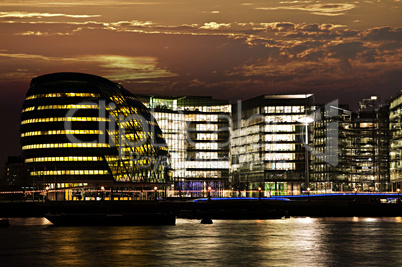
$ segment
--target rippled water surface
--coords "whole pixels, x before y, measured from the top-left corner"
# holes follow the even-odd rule
[[[12,226],[0,229],[0,266],[64,266],[68,265],[95,266],[346,266],[402,266],[402,218],[294,218],[278,220],[249,220],[235,221],[215,220],[213,225],[203,225],[197,220],[186,220],[178,219],[176,226],[92,227],[54,227],[45,218],[10,219]]]

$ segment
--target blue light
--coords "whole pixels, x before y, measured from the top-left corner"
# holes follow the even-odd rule
[[[307,194],[299,195],[290,195],[272,196],[268,198],[261,198],[261,200],[271,200],[290,201],[290,199],[295,198],[304,198],[311,197],[309,198],[319,197],[323,197],[344,196],[369,196],[383,198],[388,198],[392,197],[397,198],[399,195],[396,193],[342,193],[332,193],[328,194],[311,194],[308,196]],[[259,200],[259,198],[257,197],[227,197],[223,198],[212,198],[210,199],[216,201],[223,200]],[[202,199],[197,199],[192,202],[204,201],[208,201],[208,198],[200,198]]]
[[[231,197],[227,198],[212,198],[210,199],[214,201],[221,200],[259,200],[259,198],[255,197],[236,197],[230,198]],[[284,201],[288,201],[290,200],[286,198],[276,197],[274,199],[272,198],[261,198],[261,200],[277,200]],[[201,199],[197,199],[192,202],[204,201],[208,201],[208,198],[203,198]]]
[[[323,197],[342,196],[356,196],[354,195],[363,196],[375,196],[398,197],[398,194],[396,193],[351,193],[332,193],[330,194],[310,194],[309,197]],[[308,197],[307,193],[303,195],[289,195],[275,196],[271,196],[271,198],[299,198]]]

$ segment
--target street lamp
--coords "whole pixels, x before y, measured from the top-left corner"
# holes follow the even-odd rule
[[[307,189],[308,199],[309,201],[310,191],[311,189],[309,187]]]
[[[261,189],[262,191],[261,187],[258,187],[259,197],[259,201],[261,198]]]
[[[355,197],[357,194],[357,190],[359,189],[355,188],[354,187]]]
[[[157,200],[157,189],[158,189],[156,185],[154,188],[154,195],[156,202]]]
[[[103,186],[101,186],[101,200],[104,200],[104,193],[105,187]]]
[[[48,186],[45,187],[46,193],[46,201],[48,201],[48,194],[50,187]]]
[[[208,190],[208,200],[211,200],[211,189],[212,189],[209,185]]]
[[[400,189],[398,187],[397,191],[398,195],[398,204],[400,201],[399,195],[400,193]]]

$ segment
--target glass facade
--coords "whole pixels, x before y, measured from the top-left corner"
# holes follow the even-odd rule
[[[352,112],[348,110],[348,106],[344,105],[338,106],[336,102],[336,105],[316,105],[313,109],[312,115],[314,120],[311,124],[309,136],[311,140],[310,144],[312,151],[309,156],[310,186],[311,190],[320,193],[329,193],[337,191],[349,191],[353,190],[353,186],[349,182],[349,160],[347,154],[347,138],[351,123],[352,116]],[[335,157],[332,163],[330,159],[331,156]],[[328,133],[333,132],[332,135]]]
[[[389,120],[390,140],[391,138],[390,147],[390,181],[392,185],[392,190],[395,191],[398,189],[401,189],[402,183],[402,126],[402,91],[392,98],[390,102],[389,115]]]
[[[33,79],[25,100],[21,117],[21,139],[23,156],[30,175],[35,183],[46,184],[70,184],[109,185],[125,183],[139,184],[144,183],[166,183],[168,179],[168,154],[167,147],[157,123],[147,108],[130,93],[119,85],[97,76],[75,73],[56,73],[38,77]]]
[[[228,101],[213,99],[209,97],[193,97],[187,96],[175,97],[147,95],[139,95],[138,97],[151,111],[161,129],[169,149],[171,159],[172,177],[174,181],[174,189],[177,194],[184,194],[188,196],[204,196],[209,186],[213,190],[215,195],[223,194],[223,189],[228,187],[229,177],[229,128],[231,107]]]
[[[388,114],[388,105],[380,106],[376,96],[374,96],[370,99],[365,99],[360,102],[360,110],[352,114],[351,121],[345,125],[346,145],[346,154],[348,161],[348,179],[351,189],[355,188],[359,191],[387,191],[389,188],[389,132],[388,127],[389,123]]]
[[[313,112],[322,119],[315,118],[311,128],[312,134],[312,141],[311,145],[314,150],[316,155],[310,155],[310,188],[316,192],[325,193],[336,191],[362,191],[366,192],[383,191],[389,190],[389,156],[388,105],[380,106],[377,97],[374,96],[369,99],[365,99],[360,102],[360,109],[356,112],[349,111],[347,106],[333,107],[331,111],[332,115],[324,114],[328,110],[323,106],[317,106],[318,111]],[[330,155],[332,150],[332,154],[337,155],[336,164],[330,164],[324,155]],[[336,134],[328,134],[332,131],[336,131]],[[316,156],[321,153],[324,157]],[[332,138],[334,141],[330,145]]]
[[[248,192],[260,187],[265,190],[264,195],[281,194],[298,194],[305,185],[306,177],[306,152],[303,142],[306,138],[306,129],[302,121],[306,118],[313,103],[313,95],[267,95],[234,104],[232,108],[233,113],[232,117],[233,129],[231,140],[231,165],[233,189],[240,194],[244,191]]]

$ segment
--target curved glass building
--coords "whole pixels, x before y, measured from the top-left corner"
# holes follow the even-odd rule
[[[104,78],[92,75],[76,73],[55,73],[34,78],[26,95],[21,117],[21,134],[22,152],[32,180],[36,183],[56,186],[57,188],[87,185],[109,185],[119,183],[165,183],[168,178],[168,150],[161,131],[153,117],[146,107],[129,92],[119,85]]]

